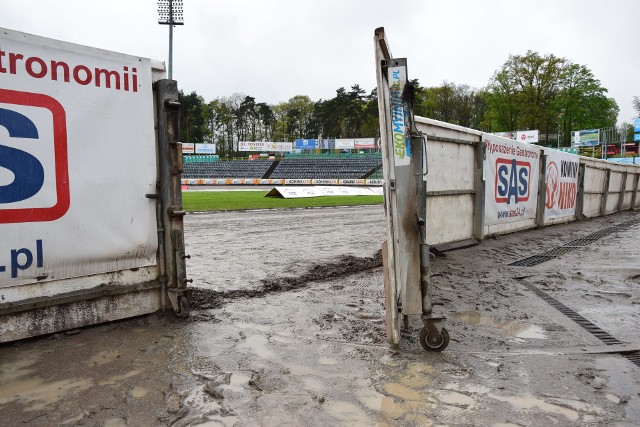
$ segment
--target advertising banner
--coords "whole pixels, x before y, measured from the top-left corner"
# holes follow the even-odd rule
[[[194,154],[195,152],[195,150],[194,143],[182,143],[182,153],[185,154]]]
[[[332,150],[336,148],[335,143],[335,139],[329,139],[324,141],[326,141],[326,148],[330,150]]]
[[[525,143],[535,143],[539,142],[539,131],[537,130],[529,130],[525,131],[517,131],[515,140]]]
[[[383,188],[360,188],[346,187],[314,186],[312,187],[275,187],[265,195],[265,197],[288,198],[286,199],[301,198],[307,198],[329,196],[378,196],[383,195]]]
[[[408,166],[411,162],[411,141],[410,130],[408,129],[409,117],[409,112],[406,111],[402,96],[407,83],[407,73],[406,66],[389,67],[389,76],[388,80],[391,103],[391,117],[392,137],[390,142],[393,146],[394,159],[393,163],[395,167],[402,166]]]
[[[545,219],[557,218],[575,215],[575,208],[577,192],[579,164],[579,156],[555,150],[544,150],[547,155],[546,182]]]
[[[516,140],[517,136],[517,132],[515,131],[508,131],[506,132],[497,132],[492,134],[498,136],[514,140]]]
[[[317,140],[315,139],[297,139],[295,142],[295,148],[298,149],[306,149],[304,150],[312,149],[316,149],[317,144]]]
[[[356,138],[354,141],[354,145],[356,149],[373,149],[378,148],[378,144],[379,138]]]
[[[265,148],[265,143],[263,142],[258,142],[240,141],[238,145],[238,151],[244,152],[255,151],[266,151]]]
[[[348,149],[350,150],[355,148],[355,140],[353,139],[336,139],[335,142],[335,149]]]
[[[156,192],[156,153],[152,83],[152,65],[150,60],[61,42],[0,28],[0,158],[0,288],[39,281],[42,285],[48,281],[155,265],[157,244],[156,206],[144,195]],[[14,58],[10,65],[7,58]]]
[[[634,121],[634,133],[640,133],[640,118],[635,118]]]
[[[203,144],[197,143],[199,144],[195,144],[195,153],[198,154],[216,154],[216,144]]]
[[[483,134],[483,140],[486,144],[485,183],[485,225],[492,225],[517,221],[534,218],[536,211],[539,171],[540,148],[509,140],[489,134]]]
[[[293,147],[293,143],[289,142],[282,142],[260,141],[240,141],[238,146],[240,152],[288,152],[292,151]]]
[[[600,137],[600,129],[589,129],[587,130],[574,131],[572,135],[572,146],[592,146],[599,145]]]

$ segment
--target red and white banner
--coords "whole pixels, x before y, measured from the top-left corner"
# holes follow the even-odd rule
[[[486,144],[485,185],[485,225],[492,225],[519,221],[534,218],[536,213],[539,172],[540,147],[520,143],[490,134],[483,134],[483,140]]]
[[[546,149],[544,154],[547,154],[546,179],[545,219],[550,219],[571,216],[575,216],[575,208],[577,192],[579,165],[579,156],[551,149]]]
[[[182,143],[182,154],[195,154],[195,144],[193,143]]]

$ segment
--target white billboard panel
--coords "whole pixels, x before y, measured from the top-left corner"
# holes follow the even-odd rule
[[[534,218],[536,213],[539,172],[540,147],[532,146],[489,134],[483,134],[483,140],[486,144],[486,157],[485,170],[486,174],[485,193],[485,225],[492,225],[506,223]]]
[[[182,143],[182,153],[185,154],[194,154],[195,152],[195,150],[194,143]]]
[[[515,140],[521,142],[526,143],[535,143],[539,142],[539,131],[537,130],[529,130],[525,131],[517,131]]]
[[[293,149],[293,142],[282,142],[260,141],[239,141],[239,151],[244,152],[291,152]]]
[[[156,264],[157,232],[154,202],[144,195],[156,192],[156,155],[152,85],[152,66],[150,60],[56,41],[0,28],[0,198],[0,288],[38,281],[47,281],[148,266]]]
[[[336,139],[335,142],[335,149],[354,149],[355,147],[355,139]]]
[[[195,153],[198,154],[216,154],[216,144],[209,144],[203,143],[205,144],[196,143],[195,146]]]
[[[545,218],[550,219],[570,216],[574,216],[576,204],[579,166],[579,156],[556,150],[544,150],[547,155],[546,182]]]

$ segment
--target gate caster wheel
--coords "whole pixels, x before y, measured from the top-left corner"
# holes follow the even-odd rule
[[[450,339],[448,331],[443,327],[439,336],[434,336],[428,334],[429,332],[427,328],[423,327],[420,331],[420,343],[424,350],[429,351],[433,351],[440,352],[444,350],[448,345]]]
[[[190,315],[190,304],[188,299],[183,295],[181,295],[178,299],[180,310],[178,313],[176,313],[179,317],[184,318],[188,318]]]

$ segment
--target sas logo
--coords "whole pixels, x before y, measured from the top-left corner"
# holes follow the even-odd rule
[[[68,171],[66,115],[63,107],[58,101],[46,95],[0,89],[0,223],[14,223],[52,221],[61,217],[68,211],[70,202]]]
[[[529,197],[531,169],[531,163],[514,159],[496,159],[495,199],[497,203],[516,204],[527,201]]]

